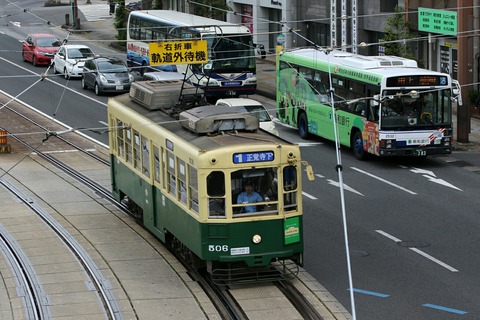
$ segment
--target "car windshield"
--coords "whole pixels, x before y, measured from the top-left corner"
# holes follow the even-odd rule
[[[78,59],[92,57],[94,56],[93,52],[88,48],[71,48],[69,49],[68,50],[68,57],[72,59]]]
[[[112,73],[127,72],[127,69],[125,65],[120,61],[99,61],[98,64],[98,70],[103,73]]]
[[[237,110],[241,112],[245,112],[245,111],[254,116],[258,118],[260,122],[271,121],[271,117],[267,111],[263,106],[259,105],[254,105],[256,106],[244,106],[236,107]]]
[[[59,39],[50,37],[46,37],[48,38],[37,38],[36,40],[37,46],[44,47],[58,47],[61,45],[61,41]]]

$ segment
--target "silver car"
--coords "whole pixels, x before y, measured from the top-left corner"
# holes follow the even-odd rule
[[[86,60],[83,67],[82,86],[83,89],[93,88],[97,96],[105,93],[122,93],[129,92],[131,84],[134,80],[133,77],[123,61],[117,58],[109,57],[97,57]]]

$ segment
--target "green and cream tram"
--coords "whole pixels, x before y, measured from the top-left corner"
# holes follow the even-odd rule
[[[140,87],[150,85],[138,83],[128,94],[110,98],[108,103],[109,137],[111,160],[112,190],[117,200],[127,203],[140,222],[162,241],[174,247],[180,248],[195,260],[202,261],[211,273],[234,269],[253,269],[269,266],[272,261],[289,260],[301,265],[303,249],[302,190],[302,165],[299,146],[258,129],[258,119],[250,115],[233,113],[231,108],[212,106],[199,107],[181,112],[178,121],[159,109],[165,109],[165,103],[143,91]],[[252,183],[261,198],[255,203],[236,203],[247,182]],[[156,101],[157,105],[152,106],[151,101]]]

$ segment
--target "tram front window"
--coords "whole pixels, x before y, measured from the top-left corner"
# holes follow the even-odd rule
[[[277,177],[277,168],[264,168],[260,169],[252,168],[253,169],[241,170],[233,172],[231,176],[232,196],[233,217],[238,217],[262,214],[278,214],[278,200]]]

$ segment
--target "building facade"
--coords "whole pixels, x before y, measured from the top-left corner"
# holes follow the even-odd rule
[[[255,43],[261,44],[271,52],[275,52],[276,46],[280,44],[287,48],[315,45],[322,47],[336,47],[366,55],[383,55],[383,48],[378,41],[383,38],[387,19],[391,17],[397,5],[405,9],[405,20],[409,23],[412,33],[417,37],[411,42],[414,55],[423,66],[429,69],[449,73],[454,79],[458,79],[465,83],[477,83],[477,91],[480,73],[480,51],[478,39],[480,0],[375,0],[369,1],[345,0],[225,0],[232,12],[227,13],[227,21],[243,24],[252,30]],[[183,0],[163,0],[163,8],[189,12],[190,4]],[[450,30],[435,29],[435,24],[457,24],[461,12],[463,27]],[[436,19],[437,14],[448,18]],[[363,42],[368,44],[362,48],[358,45]],[[460,56],[459,51],[468,53]],[[459,29],[462,34],[459,42]],[[458,75],[464,71],[463,77]],[[430,15],[429,21],[425,15]]]

